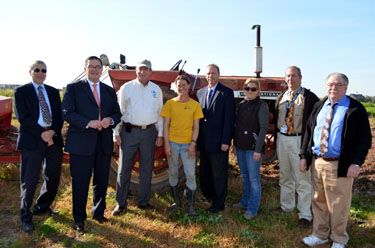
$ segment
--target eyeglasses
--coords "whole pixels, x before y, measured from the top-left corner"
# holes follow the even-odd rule
[[[250,90],[254,92],[258,90],[257,89],[256,87],[246,87],[248,86],[244,87],[245,92],[246,91],[249,91]]]
[[[38,73],[41,71],[42,73],[46,73],[48,71],[45,69],[33,68],[35,69],[32,69],[33,72]]]
[[[86,67],[89,69],[96,69],[97,70],[102,69],[102,66],[96,65],[98,66],[90,66],[92,65]]]
[[[334,86],[339,87],[346,86],[346,84],[340,83],[327,83],[327,85],[330,89],[331,88]]]

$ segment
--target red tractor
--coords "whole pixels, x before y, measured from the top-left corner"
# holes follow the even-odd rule
[[[283,77],[261,77],[262,67],[261,61],[262,51],[262,47],[260,47],[260,26],[256,24],[253,28],[257,29],[257,45],[255,48],[255,69],[256,77],[260,82],[260,97],[268,104],[270,112],[270,122],[266,138],[266,152],[263,159],[263,163],[269,163],[276,159],[276,151],[273,137],[274,123],[275,103],[276,97],[287,88]],[[17,136],[17,130],[11,126],[12,104],[11,98],[0,97],[0,162],[20,162],[20,153],[14,149]],[[192,83],[190,89],[190,95],[194,98],[198,89],[207,86],[206,76],[189,74],[178,68],[182,61],[180,60],[170,70],[152,71],[151,80],[159,85],[163,92],[164,102],[177,95],[171,88],[173,82],[179,74],[184,74],[191,78]],[[125,58],[122,54],[120,57],[121,63],[115,63],[109,64],[108,59],[104,54],[101,58],[106,68],[103,73],[102,78],[110,77],[113,87],[117,91],[125,83],[136,78],[135,67],[125,65]],[[162,191],[168,188],[168,165],[164,149],[155,147],[154,164],[152,182],[152,191]],[[220,82],[233,90],[237,102],[241,101],[244,97],[243,84],[249,76],[220,76]],[[115,147],[111,163],[110,180],[110,184],[115,185],[117,175],[119,147]],[[138,162],[136,162],[133,171],[130,187],[132,191],[137,191],[139,180],[138,176],[139,172]],[[69,158],[67,154],[64,154],[64,162],[67,162]],[[84,73],[74,79],[77,80],[84,76]],[[183,169],[180,169],[180,176],[183,177]]]

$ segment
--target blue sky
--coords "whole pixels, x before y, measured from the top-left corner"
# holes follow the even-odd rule
[[[350,81],[348,93],[358,93],[375,96],[375,1],[370,0],[312,1],[234,1],[196,1],[171,1],[167,0],[151,1],[106,0],[16,1],[1,0],[0,21],[1,42],[0,51],[1,56],[0,67],[2,72],[0,83],[22,84],[29,82],[28,66],[37,58],[47,62],[48,71],[46,83],[60,88],[71,82],[82,71],[85,58],[91,55],[107,54],[111,62],[119,62],[119,53],[126,55],[128,64],[133,65],[143,57],[152,60],[154,70],[169,70],[179,59],[188,60],[184,70],[190,73],[196,73],[198,67],[203,75],[206,64],[213,63],[219,64],[222,75],[246,75],[253,76],[253,51],[256,41],[256,32],[250,29],[255,24],[262,25],[261,42],[263,49],[263,76],[284,76],[285,68],[291,65],[298,65],[302,70],[304,86],[311,89],[320,97],[326,95],[325,78],[330,72],[341,72],[346,74]]]

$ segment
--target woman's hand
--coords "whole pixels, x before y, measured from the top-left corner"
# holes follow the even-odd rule
[[[254,152],[253,157],[254,161],[259,162],[261,158],[261,154],[256,152]]]

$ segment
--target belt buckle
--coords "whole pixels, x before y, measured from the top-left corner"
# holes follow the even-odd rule
[[[147,129],[147,125],[143,125],[142,124],[141,129]]]

